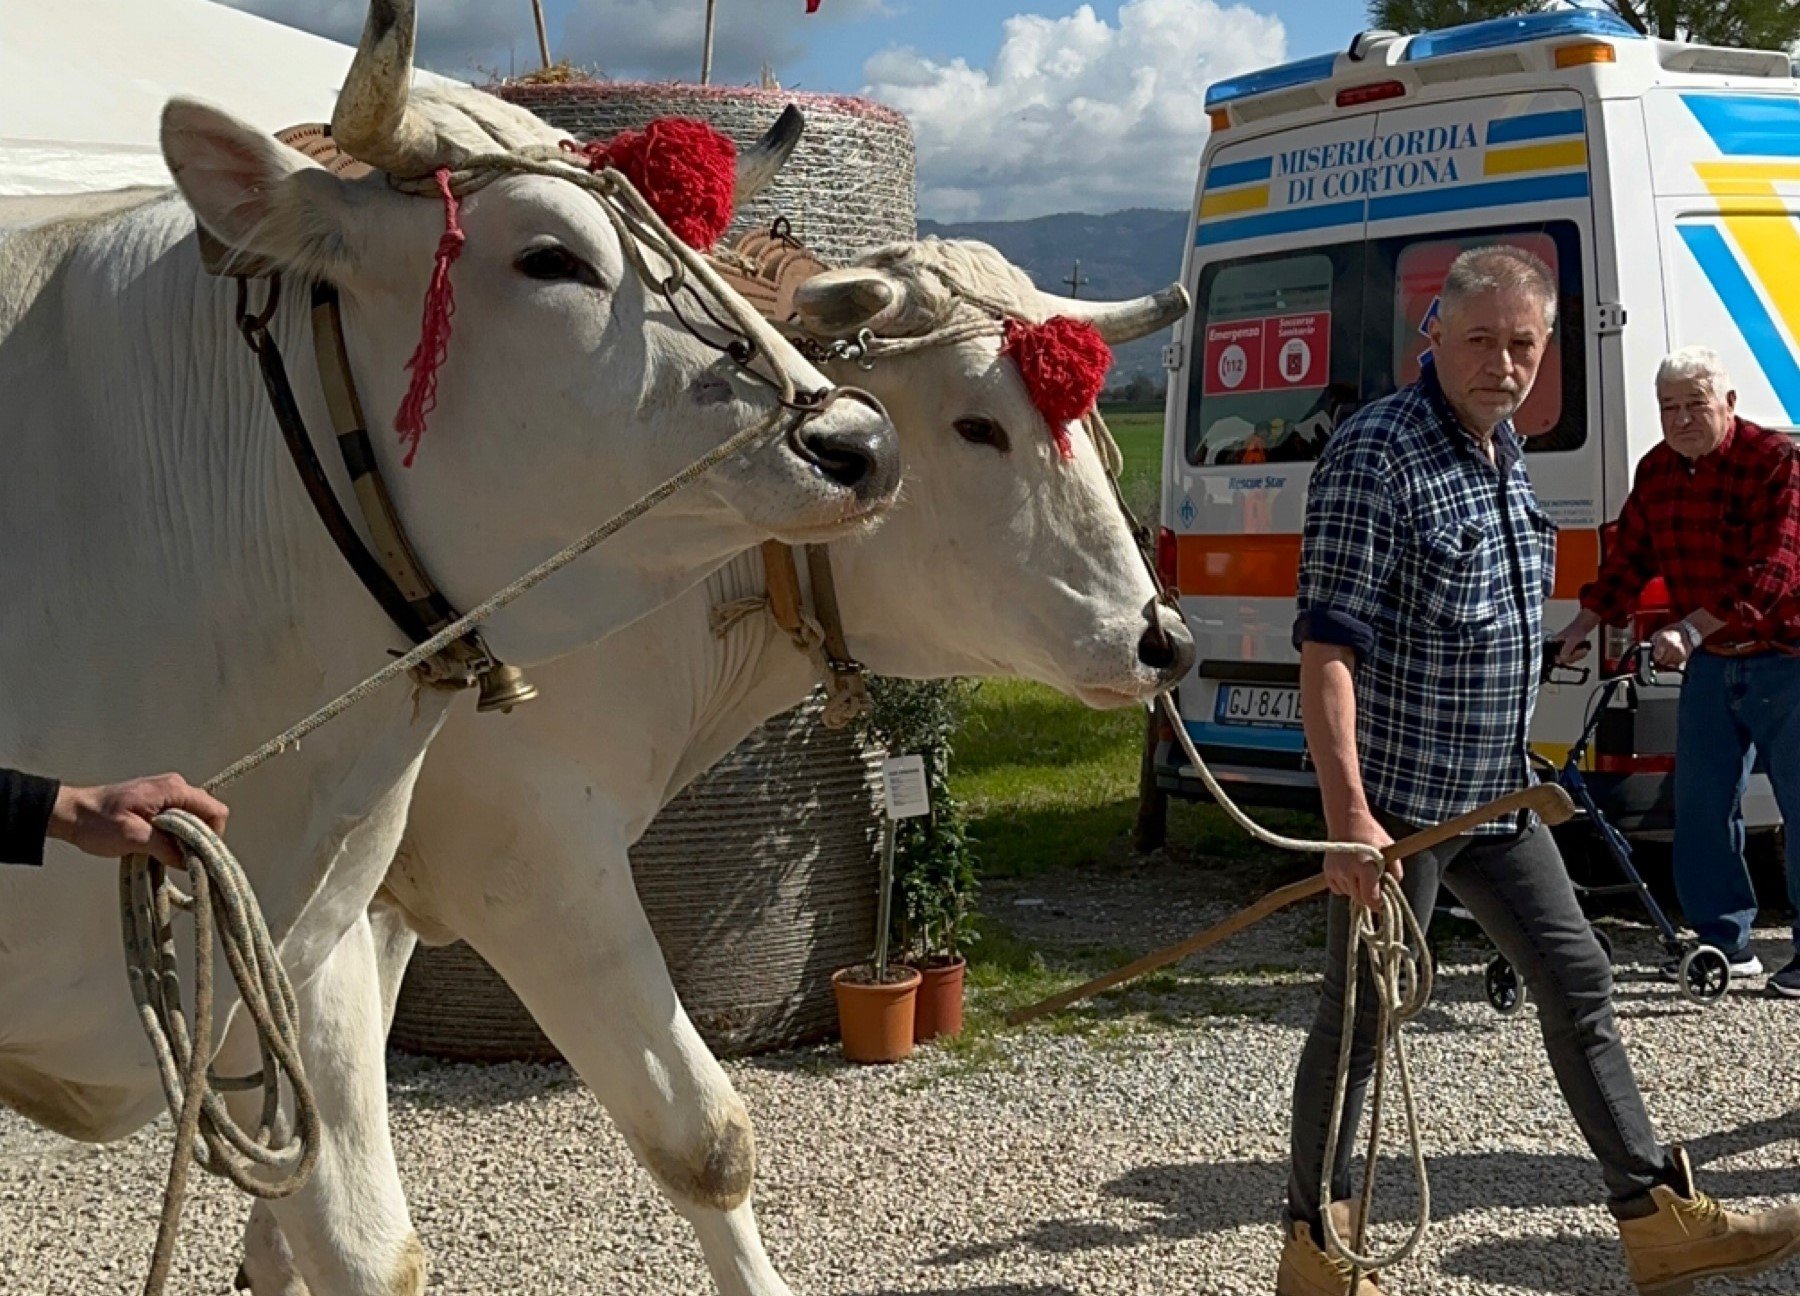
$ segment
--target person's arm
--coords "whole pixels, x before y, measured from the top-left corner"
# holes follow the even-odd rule
[[[1709,630],[1697,615],[1688,617],[1704,638],[1727,625],[1747,639],[1770,638],[1769,615],[1785,597],[1800,587],[1800,456],[1783,445],[1771,465],[1758,464],[1746,481],[1733,483],[1741,501],[1749,532],[1749,544],[1736,578],[1703,612],[1720,622]]]
[[[1373,424],[1342,429],[1317,466],[1309,485],[1293,639],[1301,655],[1301,707],[1308,748],[1318,777],[1329,837],[1384,847],[1391,840],[1375,818],[1363,791],[1356,739],[1355,664],[1376,648],[1375,622],[1395,564],[1399,519],[1382,428]],[[1357,856],[1328,855],[1323,868],[1332,891],[1371,906],[1378,900],[1379,865]]]
[[[1364,842],[1381,848],[1393,840],[1377,821],[1364,793],[1355,735],[1356,707],[1352,667],[1355,655],[1349,647],[1309,641],[1301,649],[1301,707],[1308,748],[1318,779],[1329,838],[1334,840]],[[1372,907],[1378,902],[1380,870],[1376,863],[1353,855],[1326,855],[1323,867],[1331,890]],[[1396,878],[1402,873],[1399,862],[1389,865]]]
[[[41,864],[45,839],[61,840],[88,854],[114,860],[136,853],[151,855],[169,867],[180,868],[184,862],[177,841],[152,826],[153,818],[167,810],[187,810],[217,833],[224,833],[229,811],[220,801],[173,773],[97,787],[75,787],[0,770],[0,861]],[[19,812],[14,818],[15,787]]]
[[[59,791],[57,781],[6,769],[0,769],[0,864],[41,865],[45,841]]]
[[[1645,471],[1641,466],[1638,479],[1621,512],[1612,542],[1595,580],[1581,588],[1579,614],[1553,637],[1560,646],[1558,659],[1566,665],[1578,661],[1588,652],[1588,637],[1601,625],[1623,625],[1628,619],[1638,595],[1659,570],[1646,501]]]

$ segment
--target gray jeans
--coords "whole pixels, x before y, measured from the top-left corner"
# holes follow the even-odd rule
[[[1450,890],[1518,971],[1536,1004],[1551,1067],[1577,1124],[1600,1164],[1615,1215],[1641,1214],[1651,1187],[1672,1181],[1672,1166],[1652,1129],[1613,1015],[1611,967],[1579,906],[1552,833],[1537,822],[1521,833],[1500,837],[1463,837],[1405,861],[1402,890],[1422,922],[1429,922],[1440,884]],[[1329,899],[1327,957],[1321,1004],[1301,1056],[1294,1094],[1289,1216],[1319,1228],[1319,1189],[1340,1044],[1349,902],[1334,895]],[[1334,1201],[1352,1197],[1351,1161],[1358,1142],[1354,1132],[1375,1057],[1376,1015],[1373,981],[1365,966],[1361,972],[1345,1121],[1352,1134],[1341,1137],[1331,1183]],[[1382,815],[1385,826],[1397,840],[1415,829]],[[1415,1075],[1422,1092],[1429,1093],[1433,1079]]]

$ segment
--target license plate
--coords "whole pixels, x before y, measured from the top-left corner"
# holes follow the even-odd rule
[[[1220,684],[1215,707],[1215,720],[1221,724],[1291,728],[1301,728],[1300,699],[1298,689],[1293,687]]]

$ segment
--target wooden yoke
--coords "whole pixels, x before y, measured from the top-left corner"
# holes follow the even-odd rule
[[[1140,977],[1220,943],[1282,909],[1326,891],[1326,879],[1322,873],[1278,889],[1217,924],[1174,945],[1150,953],[1122,967],[1007,1015],[1009,1025],[1021,1025]],[[1428,828],[1383,848],[1382,857],[1389,862],[1402,860],[1441,844],[1484,824],[1529,809],[1551,826],[1567,822],[1576,810],[1567,792],[1558,784],[1546,783],[1508,794],[1444,823]]]

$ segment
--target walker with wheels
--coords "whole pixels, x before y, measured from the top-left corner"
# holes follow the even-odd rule
[[[1559,783],[1569,794],[1627,881],[1623,883],[1589,887],[1575,884],[1578,897],[1635,894],[1657,928],[1664,951],[1677,963],[1677,984],[1682,994],[1697,1004],[1714,1005],[1723,999],[1732,980],[1727,956],[1715,946],[1682,938],[1634,866],[1630,841],[1600,811],[1581,771],[1603,714],[1621,688],[1659,686],[1658,674],[1648,642],[1633,646],[1620,661],[1618,673],[1603,678],[1588,707],[1582,731],[1559,767],[1533,752],[1532,759],[1544,779]],[[1526,989],[1514,966],[1498,953],[1487,963],[1483,985],[1489,1003],[1504,1016],[1516,1013],[1526,1002]],[[1556,662],[1557,644],[1546,644],[1543,679],[1585,684],[1591,674],[1587,667],[1565,667]],[[1596,928],[1595,934],[1610,961],[1612,954],[1611,942]]]

